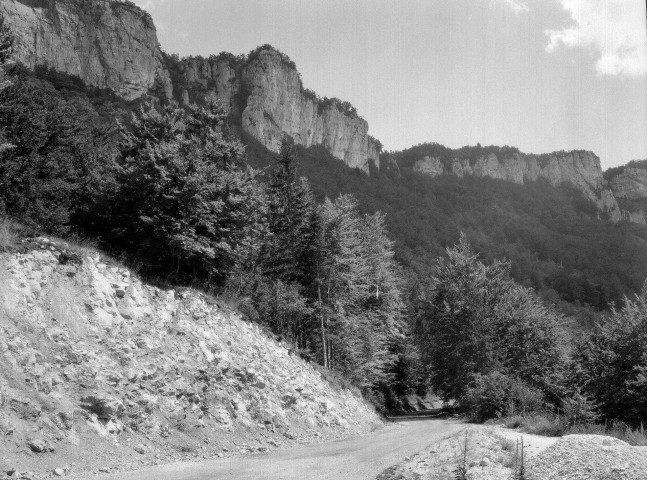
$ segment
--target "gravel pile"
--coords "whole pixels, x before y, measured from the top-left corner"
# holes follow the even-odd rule
[[[595,435],[569,435],[558,440],[555,444],[531,459],[528,466],[531,474],[538,480],[647,480],[647,447],[633,447],[623,441],[610,437]]]

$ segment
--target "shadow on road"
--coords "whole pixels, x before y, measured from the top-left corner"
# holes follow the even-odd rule
[[[440,419],[454,417],[456,414],[455,409],[450,407],[436,409],[413,411],[415,412],[408,412],[400,415],[386,416],[386,420],[390,422],[400,422],[415,421],[427,419]]]

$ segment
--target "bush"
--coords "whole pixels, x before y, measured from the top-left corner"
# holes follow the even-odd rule
[[[20,233],[22,229],[19,225],[7,218],[0,215],[0,253],[11,250],[19,244]]]
[[[19,219],[28,225],[54,233],[66,234],[73,230],[74,216],[88,206],[91,192],[102,179],[106,165],[110,164],[111,148],[107,126],[98,116],[86,98],[67,100],[48,83],[26,77],[20,77],[0,93],[0,128],[3,132],[5,141],[14,147],[0,151],[0,203],[7,214]]]
[[[513,415],[517,412],[526,414],[538,411],[543,407],[544,399],[542,392],[529,386],[517,378],[512,378],[495,371],[487,375],[477,375],[464,394],[459,400],[459,408],[464,411],[470,420],[481,422],[493,418],[499,418],[504,416]]]
[[[561,316],[545,305],[528,289],[520,286],[510,278],[510,263],[497,261],[488,266],[480,262],[465,238],[461,236],[460,244],[447,250],[448,258],[440,258],[429,298],[423,301],[417,316],[417,326],[423,358],[430,367],[432,387],[446,400],[464,398],[467,402],[474,395],[483,395],[493,403],[481,412],[490,411],[489,415],[500,416],[505,409],[500,408],[501,398],[514,398],[525,403],[526,390],[514,382],[522,381],[527,385],[550,393],[559,377],[563,359],[559,344]]]
[[[185,109],[172,105],[159,109],[149,102],[134,116],[131,128],[124,131],[116,166],[115,189],[101,196],[97,215],[100,219],[95,231],[115,247],[141,260],[144,273],[161,276],[180,283],[204,282],[205,286],[223,283],[235,261],[237,249],[246,242],[261,194],[254,172],[241,164],[243,149],[238,142],[226,140],[222,131],[225,114],[215,103],[208,108],[192,107]]]
[[[582,386],[582,391],[597,403],[600,411],[605,419],[623,421],[636,428],[647,421],[647,339],[647,281],[640,294],[634,299],[626,298],[624,307],[620,310],[613,310],[611,316],[606,322],[599,324],[594,332],[576,347],[574,358],[575,371],[573,381]]]

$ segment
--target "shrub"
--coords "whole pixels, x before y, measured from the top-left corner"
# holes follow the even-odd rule
[[[497,261],[488,266],[480,262],[465,238],[461,236],[460,244],[447,250],[448,258],[440,259],[429,300],[424,301],[418,314],[417,325],[423,357],[430,367],[432,386],[445,400],[462,398],[469,403],[474,395],[484,395],[490,407],[479,408],[478,418],[488,410],[490,415],[499,416],[510,409],[500,408],[503,401],[513,398],[524,407],[533,395],[525,391],[523,384],[549,391],[559,375],[562,359],[558,341],[560,334],[558,323],[561,318],[553,309],[542,304],[530,290],[515,283],[510,277],[510,263]]]
[[[529,386],[517,378],[512,378],[495,371],[487,375],[477,375],[464,394],[459,400],[459,406],[472,421],[484,421],[488,419],[512,415],[516,412],[529,413],[538,411],[542,408],[544,399],[542,393],[538,390]]]
[[[105,192],[101,199],[103,207],[97,209],[102,222],[96,226],[98,232],[114,246],[142,260],[145,273],[166,276],[171,280],[185,284],[202,280],[206,285],[223,282],[235,261],[236,249],[246,242],[261,194],[253,171],[241,165],[242,147],[238,142],[227,140],[221,130],[225,115],[219,106],[212,104],[209,108],[193,107],[182,109],[173,104],[159,110],[151,103],[144,106],[133,118],[131,129],[124,131],[116,168],[116,187],[112,194]]]
[[[15,223],[9,219],[3,216],[0,216],[0,252],[8,251],[17,246],[19,242],[19,236],[20,227]]]

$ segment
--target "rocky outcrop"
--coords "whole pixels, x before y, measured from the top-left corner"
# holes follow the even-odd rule
[[[271,150],[278,151],[284,134],[291,135],[297,144],[305,146],[322,145],[334,156],[350,166],[368,172],[370,162],[379,165],[379,143],[367,135],[368,125],[348,104],[335,100],[322,100],[304,89],[297,68],[285,55],[268,46],[257,49],[247,58],[226,54],[206,59],[201,58],[173,59],[162,54],[151,16],[128,1],[110,0],[1,0],[0,12],[15,35],[15,60],[31,68],[41,65],[79,77],[89,85],[111,89],[129,101],[150,92],[166,98],[174,97],[186,104],[212,98],[224,103],[246,131]]]
[[[610,186],[616,198],[639,199],[647,198],[647,167],[643,168],[633,167],[626,167],[624,171],[610,180]]]
[[[452,174],[458,176],[471,175],[494,178],[513,182],[518,184],[543,179],[556,186],[569,183],[576,187],[590,200],[596,203],[601,212],[605,212],[612,221],[619,221],[622,217],[618,204],[602,173],[599,158],[591,152],[583,151],[574,151],[570,152],[558,152],[547,155],[530,155],[517,152],[498,156],[492,153],[471,158],[462,158],[458,156],[444,160],[439,157],[425,156],[415,161],[412,169],[433,176]]]
[[[165,290],[142,283],[129,270],[91,250],[80,251],[40,238],[22,244],[20,253],[0,253],[0,472],[35,470],[57,466],[68,468],[74,461],[76,471],[127,468],[167,461],[265,451],[280,445],[317,436],[330,438],[366,431],[380,423],[374,411],[357,395],[332,385],[312,366],[263,333],[259,326],[241,320],[238,316],[199,292]]]
[[[14,52],[15,60],[31,68],[41,65],[79,77],[89,85],[111,89],[128,100],[136,98],[152,90],[171,96],[170,78],[163,65],[155,27],[150,16],[132,3],[113,0],[1,0],[0,12],[15,37]]]
[[[293,62],[286,55],[268,46],[255,50],[248,58],[224,54],[207,59],[199,58],[189,58],[182,61],[177,67],[181,72],[176,85],[176,97],[184,103],[199,102],[209,98],[218,100],[229,108],[243,129],[272,151],[278,152],[284,134],[290,135],[297,144],[305,146],[322,145],[335,157],[345,162],[348,166],[368,172],[370,161],[379,166],[379,143],[368,135],[368,123],[358,115],[350,105],[335,99],[320,99],[315,94],[304,89],[300,76]]]
[[[647,161],[634,161],[623,167],[612,169],[604,174],[609,177],[609,184],[611,189],[621,206],[623,218],[631,222],[636,223],[647,224]]]

